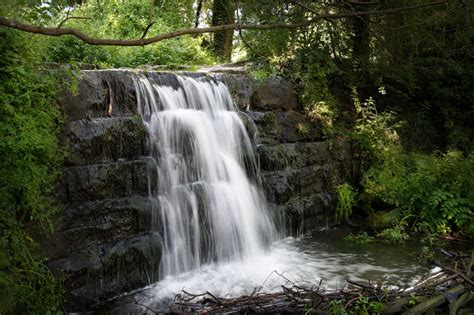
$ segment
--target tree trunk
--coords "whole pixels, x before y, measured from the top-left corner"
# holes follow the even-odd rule
[[[352,20],[353,40],[352,43],[353,52],[353,56],[356,62],[356,67],[362,70],[365,70],[369,62],[370,54],[370,32],[368,24],[368,17],[353,17]]]
[[[232,4],[230,0],[214,0],[213,4],[212,13],[212,26],[215,26],[229,24],[234,24],[234,9]],[[223,31],[214,32],[213,50],[218,57],[225,61],[230,61],[231,59],[232,50],[233,30],[227,30]]]

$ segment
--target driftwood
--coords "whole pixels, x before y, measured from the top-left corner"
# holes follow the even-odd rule
[[[332,302],[336,301],[347,311],[353,308],[358,302],[361,297],[365,297],[366,301],[382,303],[384,307],[384,314],[402,313],[407,314],[418,314],[432,311],[447,304],[445,310],[449,308],[449,313],[454,315],[474,299],[474,288],[472,274],[474,255],[466,255],[449,253],[451,267],[437,261],[436,265],[440,266],[441,271],[418,282],[414,287],[402,290],[385,287],[380,283],[362,283],[349,280],[341,290],[327,290],[322,287],[322,281],[315,285],[296,283],[276,271],[272,272],[267,278],[275,274],[283,278],[287,283],[281,286],[281,291],[270,293],[261,292],[266,279],[260,287],[254,289],[250,294],[238,297],[230,298],[216,296],[210,292],[195,294],[184,290],[175,296],[174,302],[169,308],[168,312],[173,313],[295,313],[328,314]],[[155,312],[150,307],[141,305],[145,310]],[[461,265],[464,270],[459,270]],[[135,304],[140,305],[136,300]]]

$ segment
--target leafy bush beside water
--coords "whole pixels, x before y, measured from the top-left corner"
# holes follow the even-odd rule
[[[355,107],[360,116],[354,129],[354,138],[366,152],[366,159],[370,161],[369,167],[365,170],[362,183],[364,194],[364,201],[369,203],[378,201],[383,203],[391,211],[386,214],[392,217],[391,226],[378,235],[395,243],[402,243],[407,237],[407,231],[411,230],[427,233],[438,233],[461,232],[468,235],[474,236],[474,152],[464,156],[460,151],[450,150],[445,153],[438,152],[430,154],[412,153],[405,152],[400,145],[396,129],[401,124],[393,124],[393,113],[377,113],[374,101],[370,99],[363,103],[354,96]]]
[[[473,209],[474,205],[474,153],[464,157],[460,152],[454,151],[429,155],[403,153],[395,151],[390,155],[386,156],[382,162],[371,167],[364,175],[364,191],[373,199],[379,198],[391,208],[395,210],[399,219],[410,216],[409,221],[416,230],[424,232],[435,232],[444,234],[453,231],[461,231],[467,234],[474,235]]]

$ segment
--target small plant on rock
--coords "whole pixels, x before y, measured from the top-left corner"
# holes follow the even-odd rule
[[[336,189],[338,196],[338,202],[335,214],[335,218],[338,223],[342,220],[348,220],[350,215],[352,214],[352,210],[353,206],[357,203],[357,194],[353,187],[347,183],[343,183],[345,184],[337,185]]]

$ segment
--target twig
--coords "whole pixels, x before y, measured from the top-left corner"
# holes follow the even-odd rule
[[[360,283],[350,280],[346,280],[348,283],[354,286],[361,287],[367,289],[372,290],[375,289],[371,286],[370,286]]]
[[[224,303],[217,297],[208,291],[205,293],[210,296],[219,304],[223,306],[226,306],[226,303]]]
[[[471,258],[465,272],[466,272],[466,274],[469,278],[471,275],[472,269],[474,262],[474,250],[472,250],[471,254]]]
[[[148,25],[144,31],[144,32],[141,38],[139,39],[144,39],[146,35],[149,30],[155,23],[156,22],[152,22],[149,24]]]
[[[159,312],[137,301],[135,297],[132,297],[133,300],[135,304],[140,306],[154,313],[155,314],[159,314]]]
[[[462,278],[472,286],[474,286],[474,281],[473,281],[468,277],[462,273],[458,271],[455,271],[455,270],[448,267],[446,267],[437,262],[434,262],[434,264],[438,266],[444,270],[448,271],[455,274],[456,275]]]
[[[314,14],[319,15],[319,13],[313,9],[306,5],[294,0],[290,0],[289,2],[290,2],[305,9],[310,12]]]
[[[362,296],[384,303],[391,309],[399,311],[406,308],[411,296],[415,294],[420,303],[409,312],[414,313],[427,307],[437,307],[447,302],[445,296],[439,294],[440,290],[452,293],[461,293],[465,291],[466,286],[469,282],[457,271],[452,276],[443,271],[431,276],[419,283],[416,287],[406,291],[391,290],[383,289],[382,284],[378,282],[374,287],[369,281],[368,285],[356,281],[346,280],[352,286],[345,286],[341,289],[328,291],[321,290],[322,281],[317,285],[301,286],[293,281],[286,274],[272,271],[259,287],[254,288],[250,294],[231,298],[224,298],[216,296],[209,292],[198,294],[189,293],[183,289],[181,294],[175,297],[175,305],[179,307],[180,312],[205,313],[239,313],[246,312],[257,313],[261,312],[270,313],[303,313],[309,304],[316,310],[325,310],[329,308],[331,301],[338,300],[343,301],[344,308],[349,310],[353,308],[355,302]],[[279,292],[269,293],[260,292],[270,277],[275,274],[286,281]],[[457,310],[463,307],[467,300],[473,298],[471,295],[466,295],[461,299],[457,299],[455,307],[451,304],[451,310]],[[469,256],[459,254],[455,260],[465,259]],[[200,301],[192,302],[197,297],[203,297]],[[441,266],[448,271],[453,269]]]
[[[70,16],[72,17],[67,16],[64,20],[63,19],[57,27],[57,29],[60,29],[63,24],[69,20],[77,19],[78,20],[86,20],[91,19],[90,17],[74,16]]]

